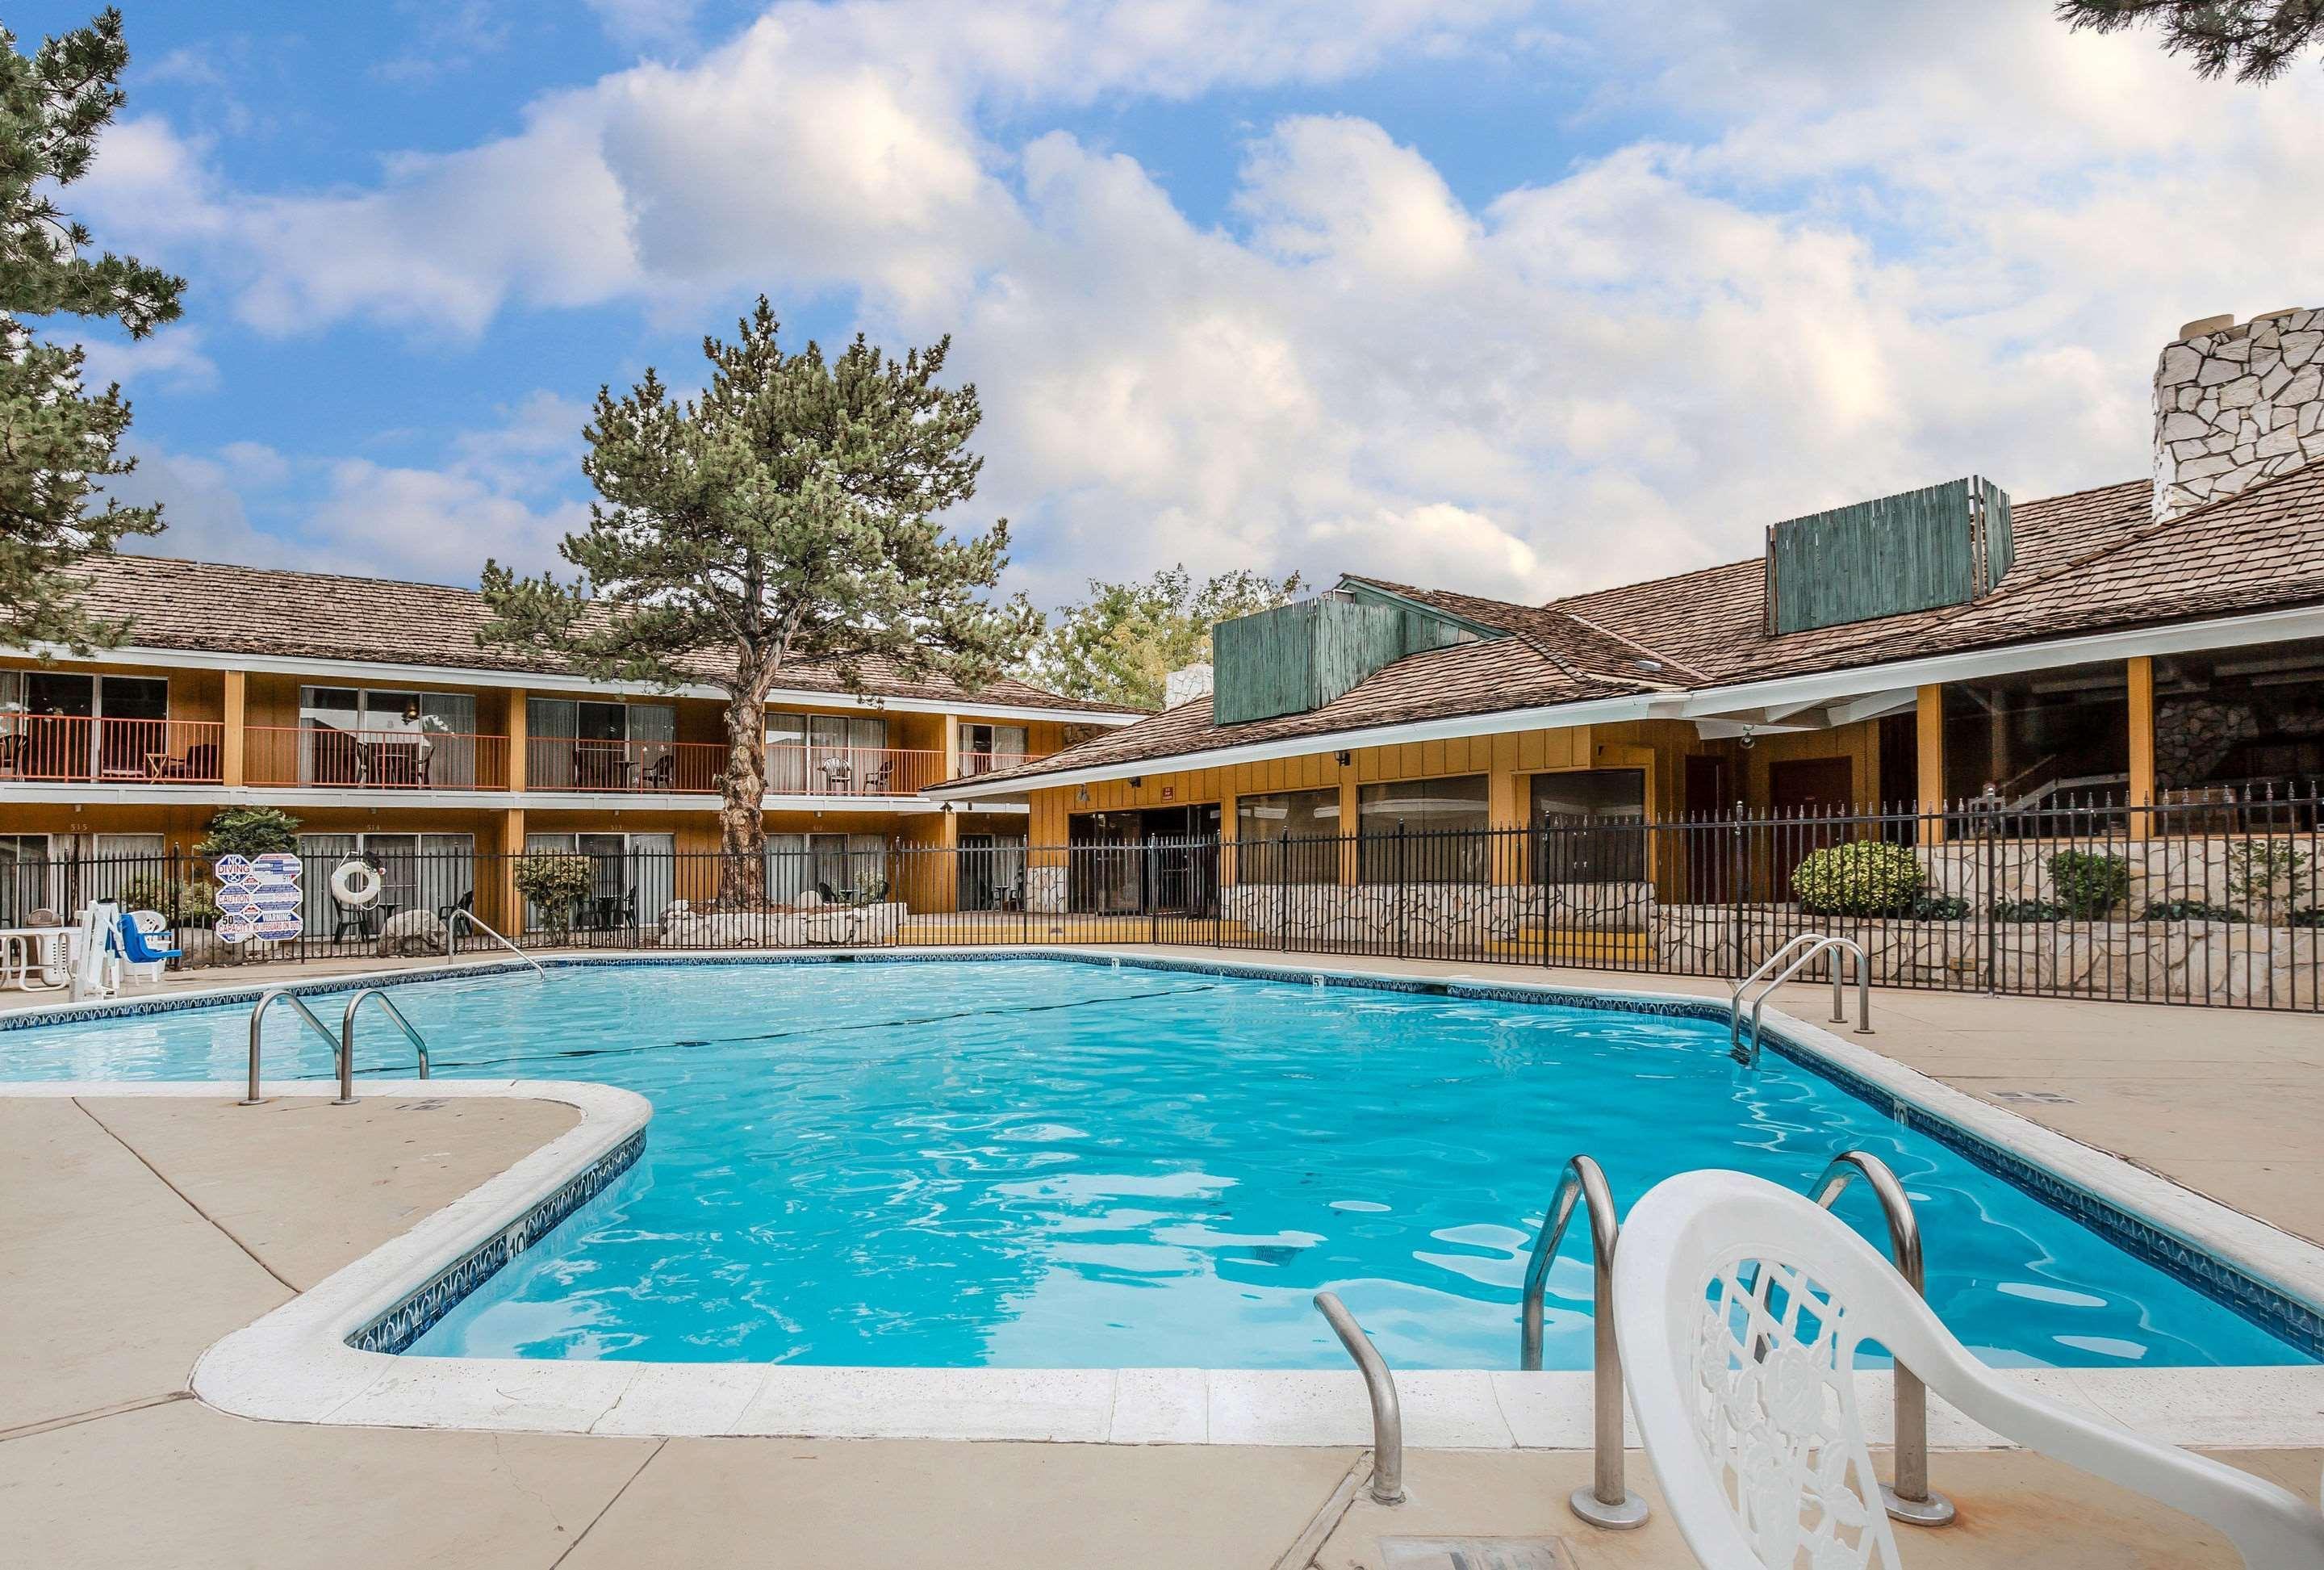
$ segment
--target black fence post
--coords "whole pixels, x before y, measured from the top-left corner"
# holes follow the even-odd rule
[[[1406,911],[1408,898],[1408,843],[1406,822],[1401,817],[1397,822],[1396,836],[1397,845],[1395,891],[1397,957],[1405,957],[1406,939]],[[1362,880],[1360,845],[1359,849],[1359,888]]]

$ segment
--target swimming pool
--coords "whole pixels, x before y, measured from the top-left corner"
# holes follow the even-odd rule
[[[641,1092],[656,1107],[643,1157],[598,1196],[455,1307],[409,1350],[421,1355],[945,1367],[1343,1367],[1343,1356],[1308,1304],[1315,1289],[1336,1289],[1399,1368],[1510,1368],[1525,1253],[1563,1159],[1596,1155],[1625,1203],[1672,1170],[1722,1165],[1804,1186],[1839,1150],[1866,1148],[1892,1163],[1914,1196],[1928,1241],[1931,1302],[1990,1362],[2117,1368],[2309,1362],[2299,1349],[1803,1067],[1771,1054],[1752,1072],[1727,1058],[1723,1022],[1659,1013],[1292,984],[1217,974],[1021,958],[931,964],[600,965],[420,982],[397,988],[398,1002],[434,1043],[438,1076],[589,1078]],[[0,1030],[0,1079],[238,1078],[244,1065],[247,1003]],[[1589,1269],[1576,1235],[1552,1272],[1545,1366],[1589,1366]],[[286,1011],[269,1020],[269,1077],[327,1076],[326,1053]],[[358,1057],[365,1074],[409,1075],[408,1049],[374,1019]],[[1877,1211],[1858,1190],[1840,1208],[1868,1235],[1881,1236]]]

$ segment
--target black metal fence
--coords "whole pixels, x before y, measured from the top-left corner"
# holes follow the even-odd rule
[[[188,965],[478,951],[493,946],[452,916],[464,910],[530,948],[696,949],[1067,942],[1181,945],[1243,951],[1577,967],[1647,974],[1738,976],[1803,931],[1834,932],[1863,945],[1878,985],[2314,1011],[2324,1009],[2324,836],[2316,797],[2132,808],[2103,803],[2013,810],[1990,800],[1900,808],[1286,838],[1176,837],[1043,846],[998,841],[958,849],[910,845],[769,853],[757,900],[739,901],[721,855],[635,849],[610,854],[418,853],[369,860],[381,891],[367,906],[333,891],[345,855],[307,857],[300,937],[235,947],[216,936],[216,885],[207,864],[187,855],[0,862],[0,928],[67,919],[93,898],[160,911],[179,933]]]

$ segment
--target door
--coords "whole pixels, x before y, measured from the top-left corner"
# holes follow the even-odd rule
[[[91,778],[95,759],[91,735],[97,685],[90,676],[52,672],[27,672],[23,682],[27,715],[21,774],[28,779],[76,780]]]
[[[582,790],[615,790],[626,789],[632,779],[629,756],[626,706],[620,703],[580,702],[575,705],[576,730],[575,769],[576,782]]]
[[[1807,856],[1850,838],[1855,826],[1848,819],[1853,804],[1852,766],[1847,758],[1817,758],[1778,762],[1770,767],[1770,807],[1777,822],[1772,830],[1771,864],[1773,884],[1766,897],[1780,900],[1789,897],[1791,872]]]
[[[140,779],[146,777],[148,755],[164,759],[170,754],[167,738],[168,682],[163,679],[106,676],[102,679],[99,766],[105,778]]]
[[[1716,822],[1731,815],[1737,803],[1730,760],[1720,755],[1691,755],[1684,760],[1683,789],[1685,883],[1689,903],[1720,903],[1729,899],[1736,857],[1733,832]]]

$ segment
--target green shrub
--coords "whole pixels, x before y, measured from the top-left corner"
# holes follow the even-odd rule
[[[2310,907],[2294,913],[2288,919],[2288,925],[2298,928],[2310,928],[2324,927],[2324,907]]]
[[[2123,858],[2103,854],[2062,849],[2051,856],[2047,864],[2054,892],[2070,919],[2101,919],[2128,895],[2131,868]]]
[[[152,910],[159,912],[174,927],[207,928],[214,922],[218,913],[210,882],[201,879],[171,880],[158,874],[131,879],[122,889],[118,899],[123,910]]]
[[[561,937],[569,932],[576,908],[595,891],[595,870],[591,858],[576,854],[536,852],[523,854],[515,864],[512,878],[518,891],[540,910],[551,936]]]
[[[2175,899],[2148,904],[2141,919],[2149,921],[2214,921],[2240,923],[2248,921],[2248,917],[2241,910],[2232,907],[2217,905],[2198,899]]]
[[[2058,902],[2036,900],[1997,902],[1992,909],[1992,918],[1998,922],[2026,923],[2057,922],[2068,919],[2069,911],[2066,906]]]
[[[1924,892],[1915,899],[1906,913],[1910,919],[1923,921],[1956,921],[1967,919],[1972,911],[1968,900],[1954,896]]]
[[[231,854],[248,857],[272,853],[298,851],[299,819],[274,808],[227,808],[216,814],[208,826],[208,836],[193,849],[196,855],[211,860]]]
[[[2272,920],[2277,912],[2295,908],[2312,887],[2309,853],[2289,840],[2264,839],[2241,842],[2227,848],[2227,891],[2260,920]]]
[[[1790,885],[1803,911],[1809,914],[1887,917],[1908,914],[1925,882],[1925,873],[1916,854],[1909,847],[1881,841],[1854,841],[1813,852],[1793,870]]]

